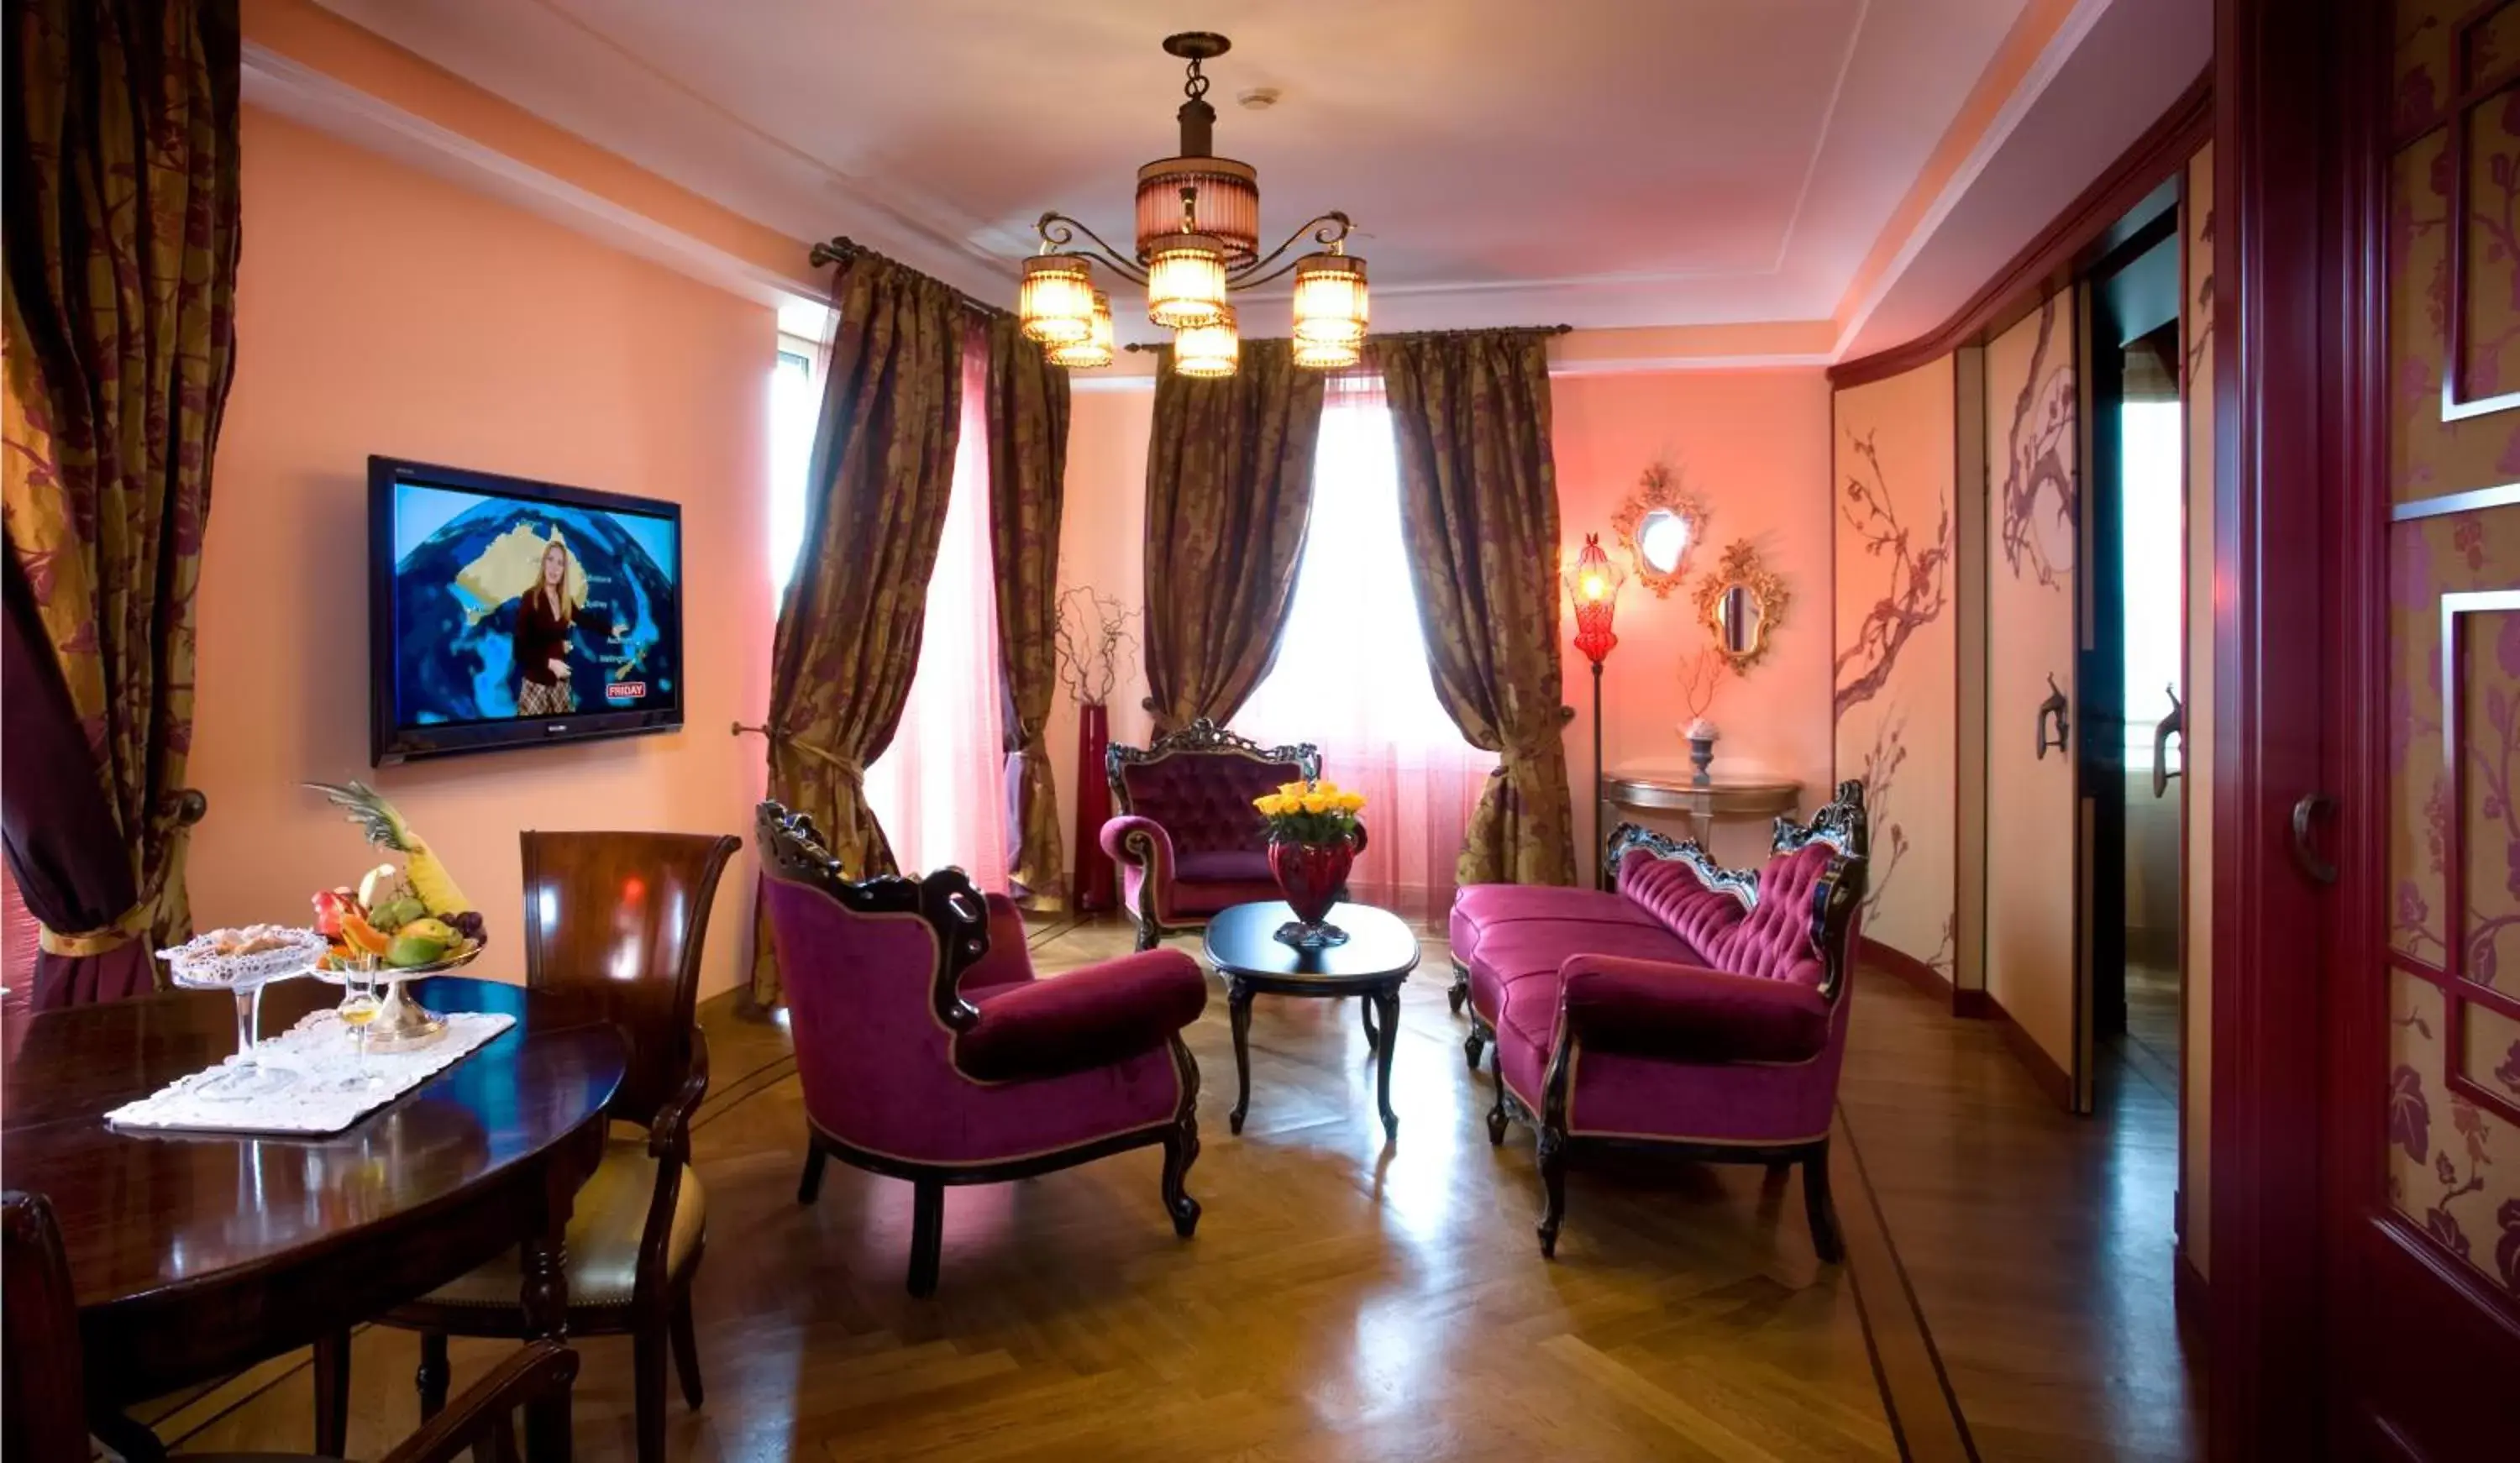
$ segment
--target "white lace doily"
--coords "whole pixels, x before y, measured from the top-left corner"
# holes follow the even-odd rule
[[[471,1054],[513,1025],[515,1017],[502,1013],[456,1012],[443,1016],[447,1027],[439,1039],[418,1049],[368,1052],[363,1070],[352,1030],[330,1009],[309,1014],[290,1030],[257,1043],[258,1073],[233,1055],[219,1065],[180,1079],[155,1093],[106,1114],[108,1122],[124,1129],[321,1135],[338,1132]]]

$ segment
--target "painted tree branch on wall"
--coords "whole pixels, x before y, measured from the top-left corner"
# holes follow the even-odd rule
[[[1854,638],[1836,656],[1833,716],[1841,721],[1849,710],[1879,693],[1888,682],[1902,650],[1916,631],[1941,616],[1948,603],[1948,579],[1953,547],[1953,525],[1947,494],[1938,494],[1939,517],[1931,539],[1921,542],[1901,519],[1871,431],[1858,437],[1849,433],[1848,447],[1869,473],[1869,481],[1860,472],[1849,474],[1842,489],[1841,515],[1859,537],[1865,555],[1882,563],[1888,577],[1883,595],[1867,613]]]
[[[2026,572],[2044,587],[2060,588],[2060,566],[2041,541],[2038,530],[2042,500],[2053,496],[2052,512],[2066,543],[2071,544],[2079,525],[2079,484],[2075,470],[2077,417],[2076,387],[2069,360],[2055,357],[2059,296],[2051,294],[2042,302],[2031,360],[2008,425],[2006,462],[2000,495],[2002,551],[2016,580]]]

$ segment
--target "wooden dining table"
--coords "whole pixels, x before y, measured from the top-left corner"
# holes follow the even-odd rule
[[[507,1011],[517,1024],[467,1057],[338,1135],[316,1138],[117,1130],[102,1115],[226,1057],[236,1046],[235,1002],[222,992],[185,992],[39,1013],[12,1012],[0,1029],[7,1062],[0,1089],[0,1174],[10,1188],[44,1193],[59,1217],[78,1308],[91,1426],[126,1458],[162,1454],[158,1441],[124,1409],[188,1385],[214,1380],[388,1310],[519,1245],[529,1336],[562,1336],[566,1310],[563,1237],[575,1194],[602,1158],[606,1106],[625,1071],[621,1037],[594,1008],[565,997],[479,979],[440,977],[412,984],[413,995],[437,1011]],[[267,988],[261,1022],[266,1037],[338,998],[337,988],[306,978]],[[566,1459],[571,1443],[566,1396],[527,1413],[527,1450],[534,1459]]]

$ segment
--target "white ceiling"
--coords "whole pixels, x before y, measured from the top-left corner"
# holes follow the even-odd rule
[[[1218,152],[1261,168],[1265,234],[1335,206],[1356,216],[1373,271],[1377,327],[1559,323],[1602,327],[1826,319],[2021,9],[2025,0],[1117,0],[1045,5],[1038,0],[321,0],[343,17],[560,125],[733,209],[802,240],[844,232],[983,294],[1005,294],[1037,214],[1055,205],[1125,240],[1136,164],[1173,152],[1182,66],[1156,44],[1168,30],[1211,27],[1234,37],[1234,52],[1212,64]],[[1253,86],[1282,93],[1265,113],[1235,105]]]

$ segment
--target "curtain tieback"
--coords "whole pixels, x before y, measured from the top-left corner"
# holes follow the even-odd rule
[[[73,958],[87,958],[108,954],[147,934],[154,923],[159,899],[153,895],[137,903],[111,924],[92,930],[77,932],[60,932],[39,923],[38,935],[40,950],[53,955]]]
[[[853,782],[863,784],[865,776],[863,764],[796,736],[792,733],[777,728],[749,728],[739,726],[736,732],[756,731],[765,735],[775,747],[784,746],[808,755],[830,766]]]

